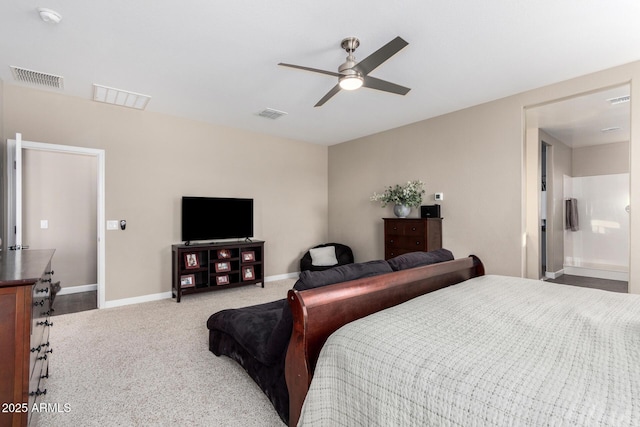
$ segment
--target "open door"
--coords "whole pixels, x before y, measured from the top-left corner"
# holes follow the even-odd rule
[[[25,173],[25,168],[29,170],[28,161],[30,156],[37,152],[47,152],[56,154],[70,154],[76,156],[90,156],[96,159],[96,168],[95,197],[85,202],[89,204],[95,204],[96,228],[97,233],[95,242],[96,246],[97,270],[96,284],[97,290],[97,305],[99,309],[105,306],[105,187],[105,154],[104,150],[54,144],[23,140],[21,134],[16,134],[16,139],[7,141],[8,198],[7,211],[7,222],[9,229],[7,244],[15,249],[28,249],[23,240],[23,230],[30,241],[31,246],[39,247],[38,236],[30,226],[31,222],[25,222],[30,216],[24,214],[23,209],[30,209],[29,194],[30,190],[29,179],[33,179],[32,170]],[[62,262],[63,250],[63,243],[58,245],[54,242],[51,246],[48,242],[46,247],[54,246],[57,252],[56,271],[60,270],[59,275],[64,271]],[[92,257],[91,253],[87,251],[85,256]],[[85,291],[81,289],[76,292]]]
[[[17,132],[15,140],[8,140],[7,143],[8,199],[8,203],[7,210],[8,214],[7,227],[7,246],[9,250],[19,250],[29,248],[23,245],[22,238],[22,143],[21,134]]]

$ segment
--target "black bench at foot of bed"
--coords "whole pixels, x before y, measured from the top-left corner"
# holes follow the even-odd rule
[[[293,325],[291,310],[285,298],[272,302],[236,309],[223,310],[210,316],[207,322],[209,333],[209,349],[217,356],[225,355],[239,363],[269,398],[282,420],[288,424],[289,414],[289,395],[285,379],[285,359]],[[292,289],[300,291],[416,267],[440,262],[453,260],[453,254],[444,248],[429,252],[416,252],[399,256],[388,261],[379,260],[340,266],[323,271],[303,271]]]

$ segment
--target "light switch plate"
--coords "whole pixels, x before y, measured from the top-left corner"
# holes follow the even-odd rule
[[[435,193],[434,198],[434,199],[438,201],[443,200],[444,200],[444,194],[442,193]]]
[[[40,223],[40,228],[43,229],[48,229],[48,220],[41,220]]]
[[[118,230],[119,228],[119,221],[117,220],[108,220],[107,223],[107,230]]]

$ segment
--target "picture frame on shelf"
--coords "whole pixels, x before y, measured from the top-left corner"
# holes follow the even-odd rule
[[[181,288],[195,287],[195,275],[191,274],[189,275],[182,275],[180,279],[180,282]]]
[[[255,252],[253,251],[246,251],[242,252],[242,261],[245,262],[251,262],[255,261]]]
[[[200,265],[199,254],[194,252],[195,253],[186,253],[184,254],[185,262],[185,269],[195,269],[200,268]]]
[[[224,261],[222,262],[217,262],[214,264],[215,272],[224,272],[229,271],[231,270],[231,266],[229,262]]]
[[[242,270],[242,277],[244,281],[254,280],[255,278],[255,274],[254,267],[252,266],[244,266]]]
[[[230,258],[231,256],[231,251],[228,249],[221,249],[217,251],[217,255],[219,259],[223,259]]]
[[[227,275],[219,275],[221,276],[216,276],[216,285],[222,285],[229,284],[230,282],[229,276]]]

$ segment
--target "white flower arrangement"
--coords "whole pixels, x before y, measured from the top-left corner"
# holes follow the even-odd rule
[[[395,185],[394,187],[390,186],[381,194],[375,193],[370,197],[371,201],[378,201],[382,203],[382,207],[386,207],[390,203],[408,206],[414,208],[416,208],[420,206],[422,202],[422,195],[425,194],[424,183],[418,179],[414,181],[408,181],[405,186]]]

